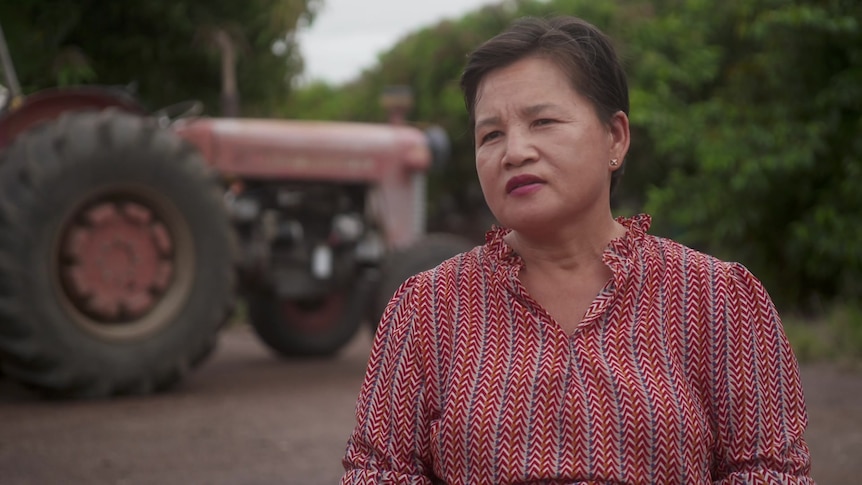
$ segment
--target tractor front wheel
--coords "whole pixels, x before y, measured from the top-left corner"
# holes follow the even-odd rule
[[[264,343],[282,357],[322,357],[334,354],[352,339],[363,321],[368,300],[372,293],[374,282],[374,270],[368,269],[351,283],[345,284],[324,296],[310,299],[298,299],[281,297],[270,291],[260,290],[246,296],[249,319],[255,331]]]

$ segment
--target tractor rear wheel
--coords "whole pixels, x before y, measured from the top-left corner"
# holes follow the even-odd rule
[[[118,394],[145,393],[170,387],[213,350],[218,332],[232,308],[235,281],[233,232],[223,206],[219,184],[196,151],[172,132],[159,128],[155,121],[110,110],[70,114],[19,136],[0,160],[0,359],[5,374],[48,395],[60,397],[103,397]]]
[[[433,268],[445,260],[458,254],[471,250],[476,245],[465,238],[451,234],[439,233],[434,233],[426,236],[412,245],[393,253],[388,256],[383,266],[381,280],[369,309],[371,313],[369,320],[375,331],[387,305],[402,283],[412,276],[426,270]]]

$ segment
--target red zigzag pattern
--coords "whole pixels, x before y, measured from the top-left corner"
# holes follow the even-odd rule
[[[802,436],[807,423],[797,366],[772,303],[761,283],[740,264],[723,262],[673,242],[646,234],[651,218],[645,215],[619,221],[629,228],[626,237],[613,241],[603,257],[615,276],[595,300],[573,335],[566,335],[549,314],[528,295],[516,276],[523,262],[504,243],[505,228],[489,231],[486,244],[406,281],[396,293],[382,318],[356,408],[357,424],[349,439],[342,483],[554,484],[573,483],[687,484],[696,483],[809,483],[809,452]]]

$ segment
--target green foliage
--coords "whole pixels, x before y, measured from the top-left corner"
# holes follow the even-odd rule
[[[629,73],[633,140],[622,184],[614,202],[617,213],[650,212],[655,215],[654,232],[720,256],[745,263],[762,279],[781,308],[811,309],[835,299],[862,298],[862,196],[857,195],[862,182],[862,25],[862,11],[855,0],[727,0],[618,0],[612,3],[581,0],[506,1],[418,31],[400,40],[355,82],[339,87],[314,86],[295,92],[284,113],[293,116],[383,121],[386,117],[376,100],[386,85],[409,84],[417,96],[411,118],[441,124],[452,136],[454,157],[447,169],[431,180],[432,213],[444,212],[449,208],[469,212],[481,203],[474,171],[472,140],[457,82],[467,53],[518,17],[528,15],[574,14],[585,18],[609,33],[616,41]]]
[[[661,229],[691,245],[746,263],[762,278],[781,305],[808,306],[822,299],[862,296],[858,282],[862,273],[862,200],[852,188],[860,185],[862,154],[858,137],[862,123],[862,33],[859,8],[850,2],[733,2],[726,2],[721,9],[702,7],[691,1],[682,13],[699,34],[684,39],[686,56],[674,62],[684,69],[661,72],[662,63],[641,62],[635,71],[639,115],[632,117],[651,140],[654,160],[662,160],[662,179],[647,191],[647,208],[670,222]],[[669,31],[667,17],[657,10],[657,22],[646,26],[646,33],[655,26],[676,36],[684,33]],[[643,43],[640,48],[665,52],[670,49]]]
[[[303,68],[290,34],[299,21],[312,19],[319,0],[250,0],[241,2],[206,0],[145,0],[133,2],[102,0],[81,0],[74,2],[55,0],[17,0],[0,3],[0,16],[22,86],[27,93],[50,87],[84,83],[96,83],[110,85],[136,85],[143,102],[153,108],[187,99],[203,100],[210,112],[217,113],[222,82],[221,58],[215,46],[214,33],[222,29],[229,34],[237,51],[237,75],[245,114],[264,114],[287,97],[290,78]],[[272,53],[272,44],[281,40],[285,48],[281,56]]]

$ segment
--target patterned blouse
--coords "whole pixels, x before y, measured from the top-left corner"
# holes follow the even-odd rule
[[[395,294],[381,319],[356,407],[357,424],[348,441],[342,483],[445,484],[588,484],[811,483],[809,452],[803,437],[807,419],[797,363],[782,329],[780,319],[763,285],[741,264],[724,262],[669,240],[648,235],[649,215],[617,220],[627,227],[627,235],[611,242],[602,257],[614,274],[570,337],[521,285],[517,275],[524,262],[503,240],[507,230],[497,227],[487,233],[485,244],[407,280]]]

